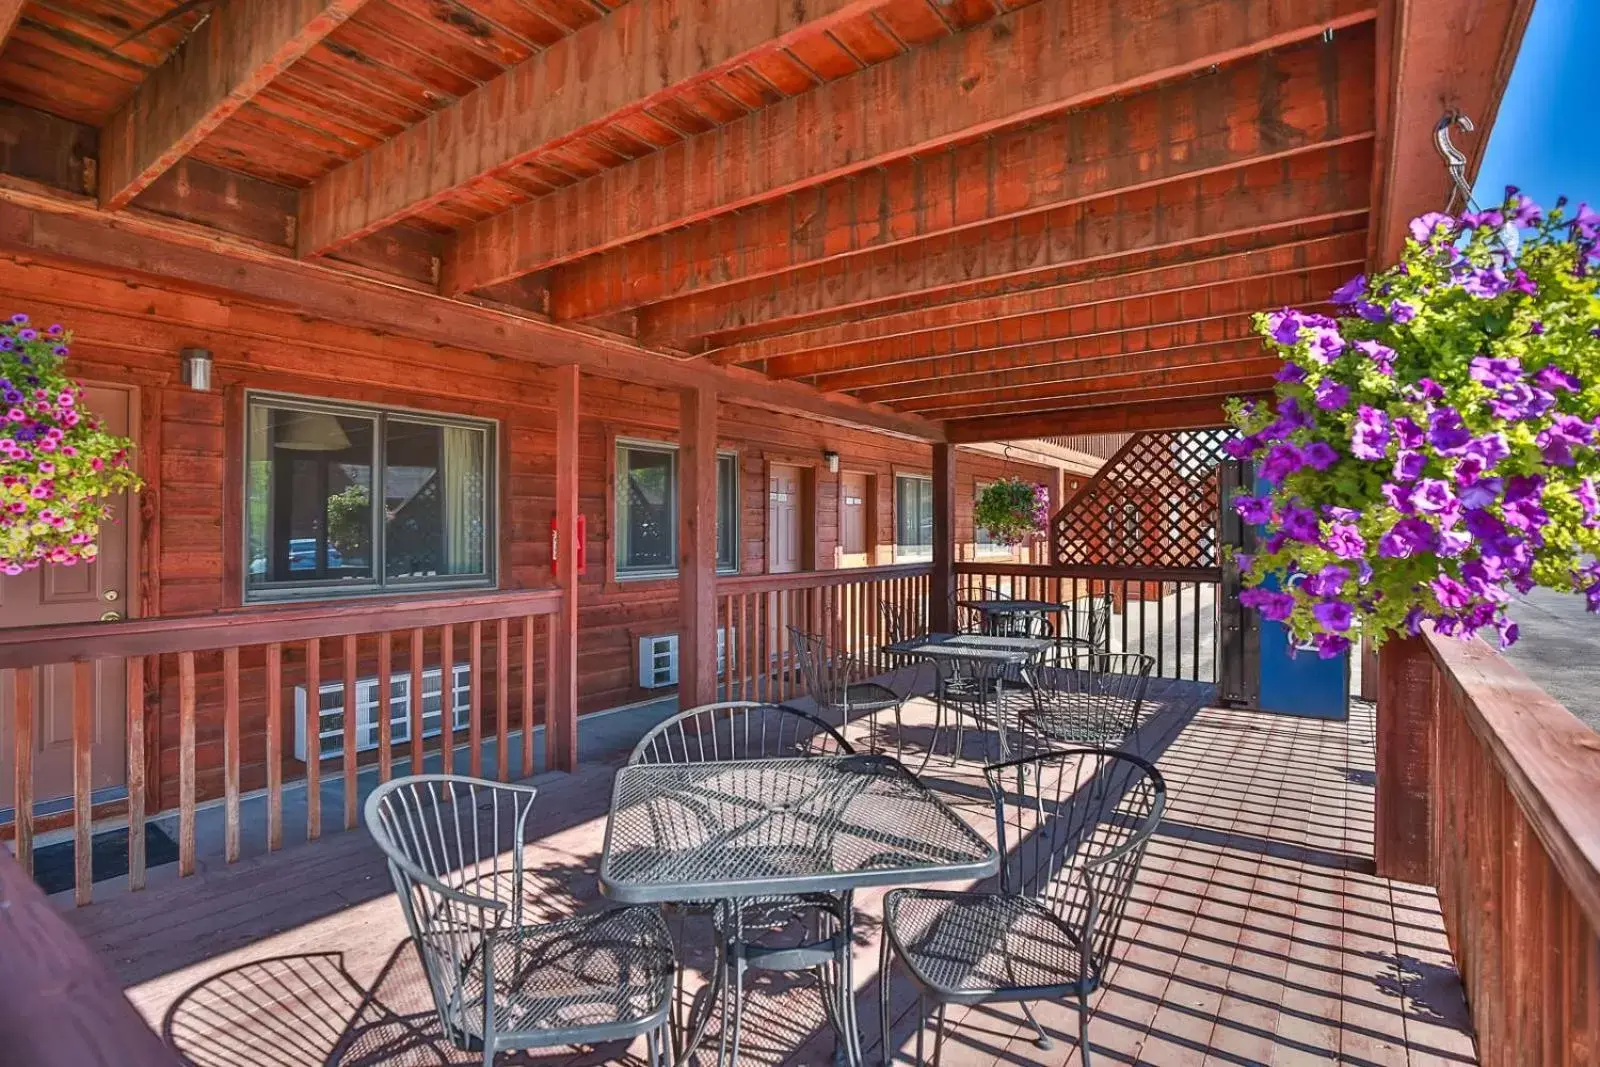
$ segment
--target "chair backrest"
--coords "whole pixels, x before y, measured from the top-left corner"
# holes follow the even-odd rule
[[[852,748],[836,730],[821,719],[797,709],[753,702],[727,702],[710,704],[683,711],[652,728],[636,746],[627,760],[631,764],[677,764],[737,760],[853,754]]]
[[[1141,726],[1142,710],[1155,660],[1151,656],[1133,653],[1108,653],[1069,645],[1057,646],[1047,651],[1042,665],[1031,672],[1037,710],[1034,720],[1039,731],[1049,743],[1073,742],[1119,747]]]
[[[399,778],[379,786],[367,799],[364,810],[365,825],[384,854],[446,1032],[456,1032],[467,1026],[468,1012],[477,1028],[482,1010],[481,993],[465,994],[470,979],[481,973],[483,939],[494,930],[523,924],[523,846],[536,789],[459,776],[431,774]]]
[[[1122,919],[1149,840],[1160,821],[1167,797],[1164,779],[1152,764],[1132,754],[1099,748],[1058,749],[984,769],[994,799],[1000,851],[1004,861],[1001,872],[1002,893],[1035,897],[1047,903],[1061,919],[1078,929],[1089,952],[1089,968],[1099,974],[1112,956]]]
[[[809,695],[819,711],[846,707],[849,686],[867,679],[871,675],[862,664],[818,635],[790,626],[789,631],[793,645]]]
[[[1112,593],[1108,590],[1102,594],[1083,597],[1064,605],[1061,637],[1086,643],[1092,648],[1104,651],[1109,650],[1109,640],[1114,603]]]
[[[879,605],[884,631],[885,643],[892,644],[907,641],[916,636],[907,621],[907,615],[902,606],[885,599]]]

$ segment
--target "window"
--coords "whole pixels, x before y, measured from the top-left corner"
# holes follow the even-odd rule
[[[896,555],[900,558],[931,558],[933,545],[933,495],[931,478],[901,475],[896,477]]]
[[[246,494],[246,599],[388,591],[414,587],[492,584],[494,559],[493,486],[494,425],[488,422],[252,394],[247,401]]]
[[[617,447],[616,535],[616,574],[620,577],[671,577],[677,573],[678,482],[677,447],[669,444],[619,443]],[[738,567],[738,456],[719,453],[717,461],[717,570],[734,572]]]
[[[739,556],[740,518],[738,479],[739,467],[737,454],[719,454],[718,460],[717,511],[716,522],[717,544],[717,568],[719,572],[736,573],[740,567]]]

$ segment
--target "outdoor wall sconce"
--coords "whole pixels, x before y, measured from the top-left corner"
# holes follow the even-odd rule
[[[191,347],[182,349],[181,354],[182,379],[192,390],[204,392],[211,389],[213,361],[212,354],[208,349]]]
[[[829,473],[838,473],[840,468],[840,456],[838,452],[830,450],[825,450],[823,454],[826,466]]]

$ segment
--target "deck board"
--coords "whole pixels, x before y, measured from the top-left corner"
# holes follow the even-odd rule
[[[1095,999],[1091,1038],[1098,1062],[1170,1065],[1332,1063],[1421,1065],[1476,1064],[1464,1002],[1432,891],[1379,879],[1372,872],[1373,713],[1359,705],[1346,724],[1203,707],[1207,687],[1168,682],[1139,743],[1157,757],[1169,784],[1169,810],[1140,878],[1109,984]],[[478,1063],[442,1040],[382,862],[359,831],[226,865],[206,864],[194,878],[157,880],[145,893],[117,896],[71,912],[72,923],[106,959],[143,1015],[199,1067]],[[596,903],[596,874],[613,764],[593,763],[570,775],[543,775],[528,857],[581,907]],[[1057,1036],[1052,1049],[1040,1050],[1020,1013],[1005,1006],[951,1010],[944,1062],[952,1067],[1078,1064],[1074,1009],[1039,1004],[1040,1021]],[[831,1063],[833,1043],[808,980],[763,975],[751,999],[749,1064]],[[862,893],[856,979],[864,1040],[876,1063],[879,892]],[[986,792],[974,765],[934,762],[928,776],[975,827],[993,833]],[[903,976],[892,983],[892,1041],[908,1063],[915,1032],[915,992]],[[642,1063],[642,1046],[501,1059],[507,1063]],[[705,967],[707,953],[691,951],[690,967]]]

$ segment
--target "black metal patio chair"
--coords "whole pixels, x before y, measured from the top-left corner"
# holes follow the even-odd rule
[[[831,644],[822,637],[791,626],[789,630],[809,696],[814,703],[817,715],[827,721],[837,721],[840,734],[848,737],[852,721],[867,720],[868,748],[875,754],[885,750],[876,716],[885,711],[893,712],[894,732],[891,755],[902,758],[905,740],[902,719],[903,706],[913,695],[892,684],[861,659]]]
[[[1135,653],[1098,653],[1061,645],[1048,653],[1044,665],[1030,670],[1033,704],[1022,712],[1025,725],[1047,745],[1075,744],[1121,749],[1137,732],[1155,658]]]
[[[1080,597],[1063,605],[1059,632],[1053,635],[1064,649],[1104,653],[1109,652],[1114,600],[1108,589],[1104,594]]]
[[[460,1048],[481,1053],[486,1067],[492,1067],[497,1052],[602,1043],[646,1035],[649,1067],[667,1067],[671,1051],[670,1001],[676,969],[670,932],[655,908],[629,907],[531,922],[523,852],[535,788],[435,773],[401,778],[380,785],[365,802],[364,823],[385,856],[445,1034]]]
[[[879,985],[884,1064],[891,1060],[889,997],[892,961],[897,957],[920,991],[916,1060],[921,1065],[929,1001],[934,1004],[936,1033],[933,1061],[937,1066],[943,1045],[947,1005],[1006,1001],[1019,1003],[1037,1033],[1040,1048],[1050,1048],[1051,1039],[1032,1014],[1030,1001],[1076,998],[1079,1015],[1079,1045],[1085,1067],[1090,1063],[1088,997],[1103,983],[1117,945],[1120,927],[1149,839],[1161,819],[1167,791],[1161,775],[1150,763],[1134,755],[1094,748],[1057,750],[991,766],[984,771],[993,797],[1002,865],[998,893],[894,890],[885,897]]]

